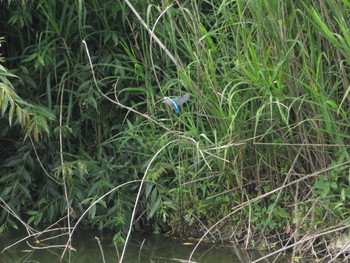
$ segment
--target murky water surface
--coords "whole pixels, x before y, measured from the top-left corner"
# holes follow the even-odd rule
[[[60,261],[63,249],[55,247],[38,250],[33,250],[24,242],[9,249],[0,255],[0,262],[9,263],[18,263],[22,262],[35,263],[49,263],[62,262],[83,263],[110,262],[117,263],[121,254],[122,247],[117,248],[112,241],[113,233],[102,233],[92,230],[78,230],[73,237],[73,246],[76,252],[66,253],[62,261]],[[178,262],[182,263],[187,262],[195,244],[178,239],[158,235],[148,234],[134,234],[128,245],[123,262],[127,263],[144,262],[157,263]],[[233,245],[227,244],[201,244],[194,253],[192,260],[193,262],[208,263],[234,263],[251,262],[263,256],[263,252],[241,250]],[[18,240],[26,236],[23,232],[21,233],[9,233],[0,237],[0,248],[1,250]],[[64,244],[66,240],[66,236],[52,240],[48,240],[44,241],[39,244],[33,240],[28,240],[29,244],[33,246],[53,245]],[[281,256],[277,258],[270,258],[261,262],[272,262],[279,263],[292,262],[287,256]]]

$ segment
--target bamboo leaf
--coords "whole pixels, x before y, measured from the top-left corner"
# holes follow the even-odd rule
[[[2,110],[2,114],[1,114],[3,117],[7,109],[9,103],[9,99],[8,94],[7,94],[3,92],[0,96],[2,96],[1,105]]]
[[[9,114],[9,118],[8,116],[9,121],[9,125],[12,126],[13,116],[14,116],[15,108],[16,108],[14,103],[12,103],[10,107]]]

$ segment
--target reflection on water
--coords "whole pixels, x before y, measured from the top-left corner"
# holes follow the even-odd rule
[[[97,262],[116,263],[123,248],[118,246],[118,250],[112,241],[113,233],[103,233],[91,230],[80,230],[73,235],[73,246],[76,250],[75,252],[67,253],[61,262],[60,259],[63,249],[59,248],[55,248],[39,250],[30,250],[30,247],[24,242],[16,246],[9,249],[0,255],[0,262],[9,263],[19,262],[51,263],[58,262],[87,263]],[[195,244],[184,244],[182,240],[168,237],[150,234],[134,234],[128,245],[123,262],[128,263],[143,262],[166,263],[187,262]],[[227,244],[202,244],[195,252],[192,259],[193,262],[208,263],[228,262],[233,263],[250,262],[264,255],[257,252],[249,252],[241,250],[234,246]],[[24,237],[21,233],[12,233],[0,237],[0,247],[1,251],[5,247]],[[282,257],[261,261],[264,262],[272,262],[281,263],[290,262],[289,258],[281,256]],[[59,241],[55,238],[55,243],[65,244],[66,239],[63,237]],[[103,254],[102,254],[96,236],[101,243]],[[38,246],[31,240],[29,240],[30,244]]]

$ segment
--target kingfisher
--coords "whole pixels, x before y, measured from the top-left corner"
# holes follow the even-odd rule
[[[171,99],[173,98],[165,97],[163,98],[163,102],[164,102],[168,105],[169,105],[172,110],[177,114],[181,113],[180,112],[179,106],[183,104],[190,99],[190,95],[191,94],[187,93],[182,96],[178,97]]]

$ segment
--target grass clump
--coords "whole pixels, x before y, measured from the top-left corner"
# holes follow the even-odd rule
[[[23,124],[28,138],[32,127],[43,127],[47,135],[35,139],[41,143],[12,143],[3,160],[1,174],[15,174],[0,186],[7,190],[1,197],[20,214],[27,214],[27,223],[49,224],[66,214],[67,204],[79,215],[102,195],[117,186],[132,180],[145,179],[143,188],[130,184],[112,193],[89,212],[84,224],[115,229],[118,237],[124,240],[132,215],[129,208],[133,206],[137,193],[141,190],[135,228],[164,232],[171,230],[179,235],[202,236],[205,232],[218,241],[224,234],[251,247],[264,237],[282,233],[285,239],[297,242],[303,233],[328,229],[339,224],[348,224],[350,187],[348,174],[349,164],[349,56],[348,7],[345,1],[242,1],[194,1],[153,3],[152,1],[91,3],[82,1],[72,4],[62,0],[23,4],[21,15],[14,1],[0,4],[8,11],[0,23],[9,23],[5,33],[6,40],[17,45],[7,47],[6,66],[21,79],[10,81],[25,102],[39,104],[44,113],[41,126],[33,119],[33,126]],[[192,98],[180,108],[181,114],[175,114],[161,102],[164,96],[180,96],[188,92]],[[21,141],[14,129],[3,133],[2,141]],[[54,182],[44,175],[40,166],[34,159],[34,148],[46,170],[53,173]],[[2,101],[2,115],[12,122],[13,114]],[[2,228],[15,223],[6,219],[7,211],[2,212]],[[66,185],[65,199],[61,196],[62,184]],[[23,196],[15,204],[11,196]],[[219,235],[211,231],[216,225]],[[24,154],[30,159],[19,161]],[[24,168],[28,176],[21,176]],[[20,166],[8,165],[20,162]]]

